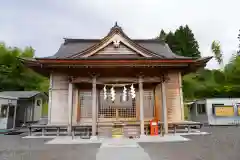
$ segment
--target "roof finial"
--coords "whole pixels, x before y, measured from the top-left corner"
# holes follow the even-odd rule
[[[117,23],[117,22],[116,20],[114,27],[119,27]]]
[[[116,20],[115,24],[111,29],[111,31],[122,31],[121,27],[120,27],[117,22]]]

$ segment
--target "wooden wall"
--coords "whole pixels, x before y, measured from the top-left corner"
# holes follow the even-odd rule
[[[177,122],[185,119],[182,118],[184,118],[182,106],[183,103],[181,103],[182,98],[181,97],[181,84],[179,76],[179,72],[172,72],[174,73],[169,73],[169,76],[170,80],[166,83],[166,87],[167,105],[167,113],[168,121],[171,122]]]
[[[155,97],[155,118],[158,120],[162,121],[162,97],[161,84],[158,84],[155,89],[154,91]]]
[[[49,118],[50,116],[50,123],[57,124],[67,124],[68,122],[68,79],[66,75],[58,73],[52,73],[52,88],[51,99],[52,97],[51,103],[50,113]],[[166,81],[167,111],[168,122],[174,122],[184,120],[183,106],[181,88],[181,81],[179,72],[173,72],[168,74],[170,79],[167,83]],[[161,84],[156,86],[154,93],[155,105],[154,111],[155,113],[155,118],[162,121],[162,101],[161,88]],[[80,119],[79,114],[78,115],[80,107],[78,93],[75,85],[73,88],[73,123],[77,123]],[[136,105],[136,116],[139,120],[139,103],[137,100]],[[138,93],[136,98],[138,99]]]
[[[180,73],[178,72],[171,72],[173,73],[169,73],[168,77],[169,75],[170,80],[165,83],[166,94],[167,112],[167,116],[168,122],[178,122],[184,120],[183,100],[182,98],[181,87],[181,83]],[[157,120],[163,121],[162,112],[162,97],[161,84],[158,84],[155,89],[155,116]]]
[[[50,115],[50,123],[53,124],[67,124],[68,120],[68,87],[69,85],[67,76],[62,74],[52,73],[52,93],[51,98],[52,98],[51,102]]]

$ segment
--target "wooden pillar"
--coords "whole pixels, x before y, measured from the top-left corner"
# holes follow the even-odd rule
[[[80,108],[80,95],[79,97],[80,93],[78,88],[76,88],[76,122],[79,123],[80,121],[81,112],[80,114],[81,111]]]
[[[161,103],[161,95],[160,91],[161,93],[160,89],[160,87],[161,89],[160,84],[156,86],[154,90],[154,94],[155,98],[154,97],[155,103],[154,101],[155,106],[154,111],[154,116],[156,120],[161,121],[162,119],[161,120],[162,115],[162,111],[161,106],[162,106]]]
[[[196,100],[194,104],[195,112],[195,116],[198,116],[198,106],[197,108],[198,105]]]
[[[95,137],[96,135],[97,128],[96,127],[97,119],[97,115],[96,100],[96,96],[97,98],[96,94],[97,90],[96,92],[96,77],[93,77],[92,80],[92,136]]]
[[[166,96],[166,91],[165,84],[164,80],[161,84],[162,96],[162,114],[163,114],[162,116],[163,120],[162,118],[164,125],[164,132],[167,133],[168,133],[168,126],[167,115],[167,111]]]
[[[14,105],[14,110],[13,123],[13,129],[15,129],[16,123],[16,117],[17,105]]]
[[[183,100],[182,85],[182,76],[180,71],[179,74],[179,90],[180,94],[179,92],[180,97],[180,101],[181,113],[181,118],[183,122],[185,118],[184,115],[184,105]]]
[[[69,83],[68,92],[68,119],[69,117],[68,122],[68,134],[71,135],[72,129],[72,122],[73,108],[73,85],[70,81]]]
[[[136,105],[136,120],[139,121],[140,119],[140,110],[139,97],[139,92],[140,91],[136,92],[136,99],[135,97],[136,103],[135,102]]]
[[[144,101],[143,88],[143,81],[142,77],[139,77],[139,93],[140,107],[140,130],[141,136],[145,135],[144,132],[144,103],[143,99]]]
[[[49,89],[49,93],[48,108],[48,124],[52,123],[51,122],[51,117],[52,103],[52,95],[53,81],[53,77],[51,72],[50,77],[49,82],[50,80],[49,84],[50,82]]]

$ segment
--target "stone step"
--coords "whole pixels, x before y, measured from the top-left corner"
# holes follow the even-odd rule
[[[125,137],[138,137],[140,134],[140,127],[132,126],[127,126],[123,128],[123,133]]]

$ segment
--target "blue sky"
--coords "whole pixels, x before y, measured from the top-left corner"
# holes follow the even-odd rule
[[[57,50],[65,37],[78,38],[101,38],[106,35],[109,30],[114,24],[116,20],[128,35],[133,38],[153,38],[163,29],[167,31],[174,30],[181,25],[188,24],[195,34],[195,38],[199,41],[200,49],[203,56],[211,56],[210,44],[214,40],[218,40],[221,42],[225,63],[228,61],[232,54],[236,51],[238,43],[237,36],[240,25],[238,9],[240,5],[239,0],[172,0],[122,0],[120,1],[110,0],[23,0],[2,0],[0,8],[0,40],[11,46],[15,46],[23,48],[26,46],[32,46],[36,51],[36,56],[41,57],[53,55]],[[208,68],[217,68],[218,64],[212,59],[208,64]]]

